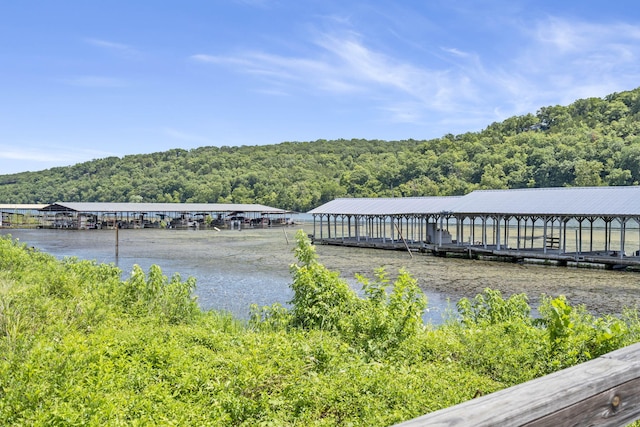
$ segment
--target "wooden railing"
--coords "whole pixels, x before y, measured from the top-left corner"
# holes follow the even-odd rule
[[[640,342],[607,354],[595,359],[534,380],[425,415],[397,425],[403,427],[468,426],[624,426],[640,418]]]

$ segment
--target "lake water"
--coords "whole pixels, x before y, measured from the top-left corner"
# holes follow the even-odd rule
[[[86,230],[82,231],[34,229],[30,230],[0,230],[0,234],[7,234],[58,258],[76,257],[119,266],[125,279],[135,263],[147,271],[152,264],[158,264],[167,277],[179,272],[183,279],[192,276],[198,281],[195,293],[202,308],[228,311],[241,318],[248,318],[250,304],[269,305],[277,302],[285,305],[292,298],[290,266],[295,260],[293,252],[295,228],[274,228],[236,231],[143,229],[118,231],[118,257],[115,256],[116,230]],[[437,325],[461,297],[473,297],[487,287],[501,290],[505,296],[515,293],[526,292],[534,307],[542,293],[554,296],[565,294],[572,304],[583,304],[597,313],[619,313],[624,306],[636,306],[640,301],[640,274],[636,273],[524,265],[472,260],[450,259],[421,255],[409,256],[407,252],[327,246],[317,246],[319,262],[340,274],[357,291],[360,286],[354,276],[360,274],[372,278],[375,268],[384,267],[392,280],[400,269],[405,269],[415,277],[428,299],[430,307],[423,318]],[[305,232],[313,231],[306,226]]]
[[[293,252],[295,231],[291,229],[275,229],[232,231],[190,230],[163,230],[151,229],[118,231],[118,257],[116,258],[116,239],[115,230],[74,230],[18,229],[0,231],[4,235],[8,234],[22,242],[60,258],[75,257],[115,265],[123,271],[123,279],[127,277],[135,263],[148,272],[150,265],[159,265],[165,275],[170,277],[177,272],[183,279],[194,277],[197,282],[195,293],[202,308],[228,311],[241,318],[248,318],[250,304],[269,305],[277,302],[286,305],[293,295],[289,267],[295,260]],[[430,309],[425,315],[425,320],[437,323],[441,320],[440,312],[446,305],[446,299],[436,292],[427,293],[430,303]],[[344,277],[354,289],[359,290],[359,283],[352,277]]]

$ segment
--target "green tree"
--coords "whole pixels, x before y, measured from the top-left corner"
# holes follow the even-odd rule
[[[575,163],[575,186],[598,186],[602,185],[602,180],[600,175],[603,170],[603,164],[598,161],[592,161],[580,160]]]

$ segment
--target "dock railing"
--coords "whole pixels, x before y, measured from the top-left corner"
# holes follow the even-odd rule
[[[640,418],[640,342],[604,355],[592,360],[537,379],[416,418],[397,425],[402,427],[469,426],[625,426]]]

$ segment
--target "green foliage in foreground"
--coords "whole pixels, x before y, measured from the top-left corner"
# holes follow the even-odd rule
[[[194,281],[163,277],[159,268],[153,266],[147,274],[136,267],[128,280],[122,281],[117,267],[73,259],[61,261],[6,238],[0,239],[0,419],[4,425],[198,425],[390,425],[578,363],[639,340],[640,320],[636,312],[594,319],[583,307],[571,307],[564,298],[547,298],[540,309],[541,317],[533,320],[525,295],[505,297],[490,289],[473,299],[459,302],[458,313],[437,329],[419,321],[427,302],[408,273],[402,271],[392,285],[383,269],[376,272],[373,281],[362,277],[363,297],[359,297],[334,273],[322,267],[304,233],[298,233],[297,263],[292,266],[294,296],[291,308],[276,306],[254,309],[250,323],[241,322],[224,313],[200,311],[191,295]]]

